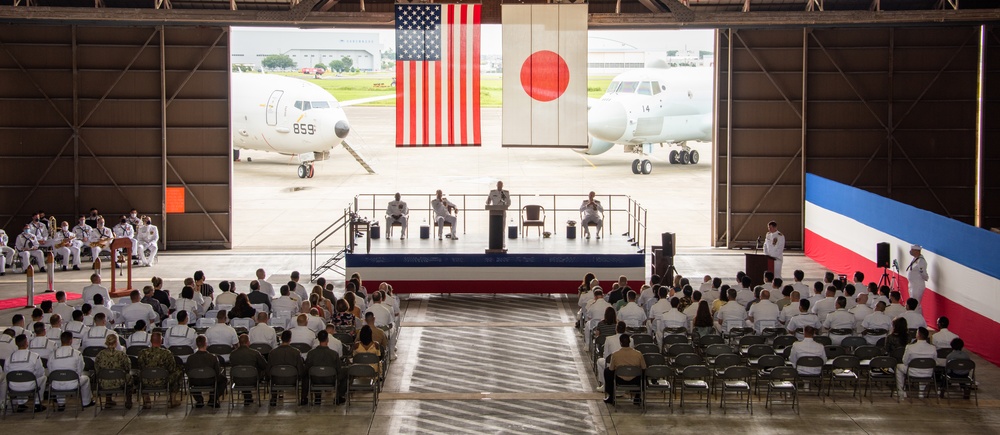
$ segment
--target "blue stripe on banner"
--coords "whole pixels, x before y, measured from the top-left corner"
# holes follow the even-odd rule
[[[602,255],[598,254],[511,254],[499,255],[477,254],[348,254],[346,258],[346,266],[350,268],[373,267],[543,267],[570,267],[593,268],[626,267],[645,267],[645,257],[641,254]]]
[[[875,229],[911,243],[919,244],[925,249],[948,258],[992,277],[1000,279],[1000,235],[975,227],[865,191],[830,180],[810,173],[806,175],[806,201],[836,213],[846,216]]]

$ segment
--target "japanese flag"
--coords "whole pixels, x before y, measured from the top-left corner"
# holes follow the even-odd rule
[[[502,146],[575,147],[587,147],[587,4],[503,4],[502,8],[503,66],[503,117]]]

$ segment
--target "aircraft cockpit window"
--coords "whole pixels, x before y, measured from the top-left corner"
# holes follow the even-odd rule
[[[294,107],[297,109],[302,110],[302,101],[297,101],[294,103]]]
[[[651,86],[650,87],[650,82],[641,82],[639,85],[637,92],[640,95],[644,95],[648,96],[652,95]]]
[[[661,92],[661,87],[659,83],[655,81],[653,82],[652,83],[652,94],[655,95]]]
[[[639,82],[628,81],[626,82],[622,82],[620,87],[617,89],[616,93],[621,94],[630,94],[635,93],[638,86]]]
[[[617,81],[612,81],[607,89],[606,93],[608,94],[612,94],[616,93],[616,92],[619,87],[621,83]]]
[[[325,101],[312,101],[311,104],[311,108],[316,109],[324,109],[329,108],[331,107],[329,102]]]
[[[310,102],[306,101],[302,103],[302,110],[305,111],[310,110],[311,108]]]

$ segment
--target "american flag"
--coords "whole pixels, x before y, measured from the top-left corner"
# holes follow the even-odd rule
[[[480,24],[481,4],[395,4],[396,60],[396,147],[421,146],[464,146],[481,145],[480,99]]]

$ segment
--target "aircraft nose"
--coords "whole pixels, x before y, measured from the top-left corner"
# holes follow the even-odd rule
[[[350,127],[349,123],[345,120],[341,120],[336,123],[335,128],[335,133],[338,137],[342,139],[346,138],[350,131]]]
[[[617,102],[605,101],[601,101],[590,108],[588,115],[589,132],[591,136],[606,141],[613,142],[619,139],[624,135],[627,125],[628,120],[627,113],[623,105]]]

